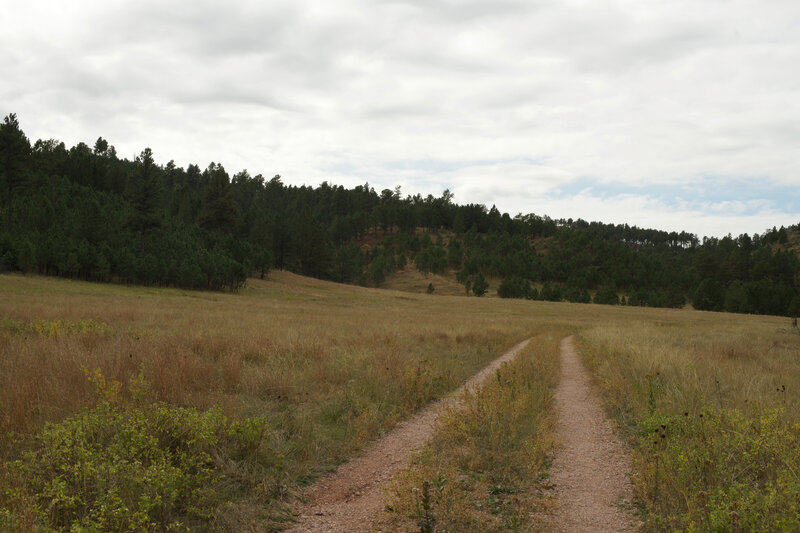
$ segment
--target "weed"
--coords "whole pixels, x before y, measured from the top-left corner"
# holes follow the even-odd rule
[[[83,319],[75,321],[64,319],[47,320],[39,318],[26,322],[15,320],[9,317],[4,317],[0,322],[0,331],[5,331],[14,334],[35,334],[45,338],[57,337],[61,335],[82,334],[101,334],[106,333],[110,330],[107,324],[98,319]]]
[[[436,521],[433,515],[430,491],[430,482],[426,480],[422,484],[422,490],[417,502],[416,503],[416,512],[421,533],[434,533]]]
[[[654,383],[655,375],[650,373],[645,376],[647,380],[648,392],[648,406],[650,413],[654,412],[656,408],[656,392],[655,394],[656,386]]]

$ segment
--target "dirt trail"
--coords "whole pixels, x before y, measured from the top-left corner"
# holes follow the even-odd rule
[[[368,447],[363,455],[353,459],[339,467],[334,473],[321,479],[307,490],[308,503],[300,509],[299,521],[288,532],[352,532],[369,531],[373,518],[383,505],[384,489],[391,478],[408,464],[413,450],[418,448],[431,438],[439,414],[446,406],[458,404],[460,394],[467,388],[474,388],[495,372],[503,363],[511,360],[527,345],[529,339],[518,344],[502,356],[496,359],[449,396],[432,404],[400,424],[392,431]]]
[[[593,392],[589,373],[582,364],[570,336],[561,342],[561,380],[554,397],[558,415],[557,433],[560,441],[550,472],[550,479],[554,486],[558,507],[553,518],[551,530],[561,532],[623,532],[636,531],[639,525],[636,519],[623,508],[631,505],[632,487],[627,475],[630,470],[630,459],[623,445],[614,433],[611,422],[606,416],[597,397]]]

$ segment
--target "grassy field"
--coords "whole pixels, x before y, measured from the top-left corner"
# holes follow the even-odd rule
[[[589,328],[581,332],[581,347],[613,412],[629,433],[634,459],[636,488],[649,531],[800,531],[800,334],[788,327],[788,319],[741,317],[736,315],[691,313],[674,315],[676,319]]]
[[[231,422],[263,416],[268,427],[259,453],[251,457],[221,458],[213,468],[226,472],[225,497],[210,513],[212,524],[234,530],[265,521],[276,527],[289,518],[287,505],[296,487],[332,468],[419,407],[453,389],[489,361],[530,334],[532,327],[558,316],[543,308],[541,317],[531,313],[529,305],[501,305],[476,298],[451,298],[367,289],[312,280],[277,271],[266,281],[252,280],[240,294],[207,293],[102,285],[36,277],[0,276],[0,407],[0,451],[6,461],[20,457],[24,450],[39,449],[43,458],[46,444],[31,438],[49,422],[62,422],[85,407],[101,406],[107,398],[117,405],[134,400],[138,380],[146,383],[147,401],[205,412],[214,407]],[[64,511],[45,516],[35,511],[47,504],[36,497],[49,490],[56,500],[77,489],[70,485],[62,489],[30,485],[20,493],[4,494],[4,505],[20,516],[65,527],[76,506],[63,504]],[[160,528],[172,523],[196,523],[203,516],[185,510],[152,520]],[[8,484],[20,484],[25,477],[57,477],[61,474],[5,468]],[[99,485],[80,504],[88,507],[102,489]],[[215,431],[225,431],[224,424],[217,424]]]
[[[29,530],[41,525],[68,530],[71,523],[104,528],[254,530],[279,528],[289,517],[296,488],[333,467],[423,405],[453,389],[493,358],[523,339],[540,332],[577,333],[611,409],[629,430],[637,459],[637,487],[652,525],[702,529],[706,514],[717,495],[706,485],[686,485],[693,495],[661,496],[671,484],[695,482],[683,477],[666,479],[667,445],[654,449],[638,432],[689,411],[694,418],[707,411],[741,414],[745,420],[776,417],[747,430],[765,433],[763,439],[780,447],[797,441],[799,336],[788,328],[788,319],[667,310],[552,303],[410,293],[345,286],[273,271],[266,281],[250,280],[243,292],[232,294],[129,287],[14,275],[0,275],[0,487],[0,523]],[[781,472],[800,471],[796,451],[767,459],[772,468],[756,488],[775,482],[777,498],[788,498],[797,478]],[[98,427],[137,427],[119,451],[110,444],[97,451],[71,437],[77,427],[93,427],[92,440],[111,438]],[[167,486],[144,503],[131,500],[137,487],[120,482],[109,490],[107,478],[140,481],[150,486],[176,477],[164,474],[177,464],[186,475],[179,487]],[[154,468],[137,473],[114,470],[123,456],[146,451]],[[92,466],[95,478],[75,477],[75,461]],[[484,402],[502,408],[503,394],[489,393]],[[722,484],[726,480],[708,475],[703,482]],[[533,437],[547,440],[546,424]],[[203,504],[185,506],[186,498]],[[195,465],[189,457],[206,458]]]

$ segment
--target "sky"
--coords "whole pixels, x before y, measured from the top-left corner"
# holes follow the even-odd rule
[[[800,3],[796,0],[589,0],[225,1],[29,1],[4,4],[0,34],[0,114],[16,113],[28,138],[93,143],[100,135],[115,146],[120,157],[132,158],[149,146],[161,165],[172,159],[178,165],[222,163],[231,175],[244,169],[269,178],[279,173],[286,184],[316,186],[325,181],[350,187],[368,182],[376,191],[401,185],[403,194],[438,195],[450,188],[457,203],[481,203],[511,214],[528,213],[719,236],[758,232],[800,222]]]

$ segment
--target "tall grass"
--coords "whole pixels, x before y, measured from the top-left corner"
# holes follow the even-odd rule
[[[592,328],[581,333],[582,347],[614,412],[626,423],[634,442],[635,483],[638,496],[645,509],[648,531],[800,531],[800,349],[800,335],[773,318],[741,318],[727,314],[695,313],[660,322],[634,321],[623,326]]]
[[[423,405],[456,387],[491,359],[526,336],[535,319],[523,311],[487,306],[481,301],[465,309],[461,303],[470,300],[411,295],[336,285],[279,273],[269,282],[254,281],[239,295],[118,287],[33,277],[0,276],[0,317],[6,326],[0,328],[0,457],[7,461],[38,444],[30,439],[48,422],[61,422],[82,408],[98,406],[96,391],[86,374],[97,371],[109,381],[122,383],[119,393],[124,399],[131,395],[126,384],[142,369],[153,401],[205,411],[214,407],[234,421],[262,415],[270,428],[264,441],[275,460],[266,473],[255,469],[263,479],[258,506],[267,501],[267,521],[276,524],[289,518],[287,505],[296,486],[333,467]],[[103,324],[97,328],[36,328],[36,324],[85,324]],[[262,524],[265,516],[238,507],[234,512],[255,515]],[[215,523],[240,522],[215,517]]]
[[[231,483],[219,483],[226,503],[215,508],[206,525],[220,530],[274,529],[290,518],[290,506],[298,486],[329,470],[432,399],[449,392],[493,358],[537,330],[584,331],[584,345],[610,403],[635,431],[686,411],[696,417],[705,409],[726,410],[725,424],[738,424],[733,409],[765,424],[743,427],[747,436],[764,431],[769,443],[789,443],[780,432],[764,429],[776,424],[794,439],[798,408],[798,336],[793,336],[778,319],[679,311],[412,294],[339,285],[276,272],[266,281],[253,280],[237,295],[95,284],[38,277],[0,275],[0,465],[32,453],[44,454],[46,424],[68,423],[84,409],[101,409],[104,401],[87,375],[122,384],[117,395],[126,402],[134,396],[128,385],[142,370],[154,414],[162,408],[216,413],[233,425],[263,416],[267,429],[256,457],[216,463]],[[660,459],[658,475],[642,468],[638,486],[654,517],[682,513],[698,523],[708,505],[695,498],[680,508],[680,498],[651,499],[655,478],[663,492],[664,460]],[[31,519],[32,489],[16,470],[0,466],[0,506]],[[796,473],[793,456],[781,455],[772,460],[788,462]],[[689,527],[689,518],[677,518],[666,523]],[[644,464],[652,464],[653,451],[642,453]],[[770,480],[787,485],[791,477]],[[771,423],[772,408],[782,408]],[[705,489],[706,501],[716,497]]]
[[[389,493],[387,511],[381,514],[378,530],[419,530],[424,532],[467,531],[530,531],[544,527],[543,513],[537,514],[544,506],[538,487],[547,467],[547,456],[552,444],[554,421],[551,410],[552,387],[557,383],[560,334],[552,332],[536,336],[512,363],[506,364],[476,392],[466,392],[461,405],[450,410],[441,417],[434,437],[405,472],[398,477]]]

